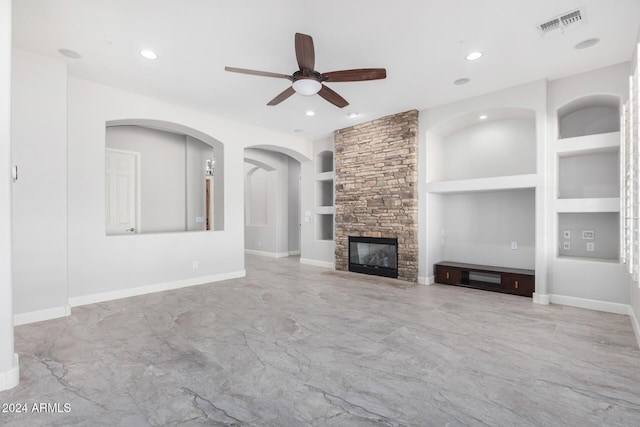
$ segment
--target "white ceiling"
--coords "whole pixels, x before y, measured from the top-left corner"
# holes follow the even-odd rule
[[[312,139],[329,135],[332,131],[389,114],[438,105],[543,78],[553,79],[630,60],[640,24],[640,0],[408,0],[384,1],[362,0],[325,0],[321,1],[281,0],[13,0],[13,45],[67,62],[72,75],[253,124]],[[287,80],[224,72],[225,65],[288,74],[297,70],[293,36],[297,31],[314,37],[317,70],[323,72],[355,68],[386,67],[387,80],[328,84],[351,103],[342,110],[316,96],[306,97],[296,94],[273,108],[265,104],[289,85]],[[582,6],[587,17],[580,25],[542,37],[535,28],[540,22]],[[595,37],[602,39],[596,46],[579,51],[573,48],[578,42]],[[155,49],[160,59],[150,62],[139,55],[140,49]],[[82,59],[68,59],[57,52],[61,47],[81,53]],[[464,59],[467,53],[474,50],[485,52],[483,58],[472,63]],[[452,81],[464,77],[472,79],[468,85],[456,86]],[[361,113],[356,119],[346,117],[349,112]],[[314,109],[316,116],[306,117],[305,111]]]

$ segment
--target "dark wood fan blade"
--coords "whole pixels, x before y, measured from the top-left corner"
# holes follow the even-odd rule
[[[323,84],[321,90],[317,93],[324,99],[340,108],[350,105],[344,98],[334,91],[328,87]]]
[[[382,79],[386,79],[386,69],[382,68],[369,68],[367,69],[357,69],[336,71],[324,73],[322,75],[326,77],[328,82],[340,82],[361,81]]]
[[[246,74],[278,78],[285,78],[292,81],[292,76],[276,73],[261,71],[247,69],[231,67],[225,67],[226,71]]]
[[[315,56],[314,45],[312,37],[306,34],[296,33],[295,36],[295,49],[297,61],[299,66],[300,70],[305,70],[314,71],[315,61]]]
[[[295,93],[295,90],[290,86],[270,101],[267,105],[272,106],[276,105],[288,98]]]

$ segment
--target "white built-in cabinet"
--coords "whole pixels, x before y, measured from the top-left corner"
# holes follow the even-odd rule
[[[334,237],[334,153],[328,149],[317,154],[315,160],[315,225],[315,240],[333,241]]]

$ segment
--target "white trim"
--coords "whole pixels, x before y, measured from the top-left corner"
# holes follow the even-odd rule
[[[8,390],[15,387],[19,384],[19,357],[17,353],[14,353],[14,360],[13,367],[7,371],[0,373],[0,391]]]
[[[169,290],[182,288],[226,280],[238,278],[247,276],[245,270],[238,271],[208,276],[204,276],[171,282],[167,282],[120,290],[102,293],[73,297],[69,298],[69,306],[74,307],[136,296]]]
[[[534,303],[544,305],[548,305],[550,302],[550,295],[548,294],[541,294],[534,292],[532,297]]]
[[[620,314],[629,315],[630,306],[627,304],[616,303],[568,296],[549,294],[551,304],[557,304],[606,312]]]
[[[293,250],[295,251],[290,251],[288,252],[289,256],[296,256],[301,254],[300,250]]]
[[[70,304],[65,306],[55,307],[47,309],[41,310],[22,313],[14,314],[14,326],[16,326],[65,317],[70,316],[71,312],[71,308]]]
[[[418,284],[423,285],[433,285],[435,282],[435,276],[418,276]]]
[[[320,261],[311,259],[304,258],[300,258],[300,263],[303,264],[311,265],[325,268],[334,269],[335,269],[335,266],[333,262]]]
[[[638,345],[639,349],[640,347],[640,324],[637,317],[636,316],[632,306],[629,306],[629,314],[635,334]]]
[[[280,252],[282,253],[264,251],[260,251],[249,249],[245,249],[245,253],[248,254],[262,256],[276,258],[280,258],[287,257],[291,254],[288,252]]]

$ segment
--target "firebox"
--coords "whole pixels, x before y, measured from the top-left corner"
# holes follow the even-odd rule
[[[398,276],[397,260],[398,256],[398,249],[397,238],[379,238],[356,236],[349,236],[349,271],[386,277],[397,278]]]

